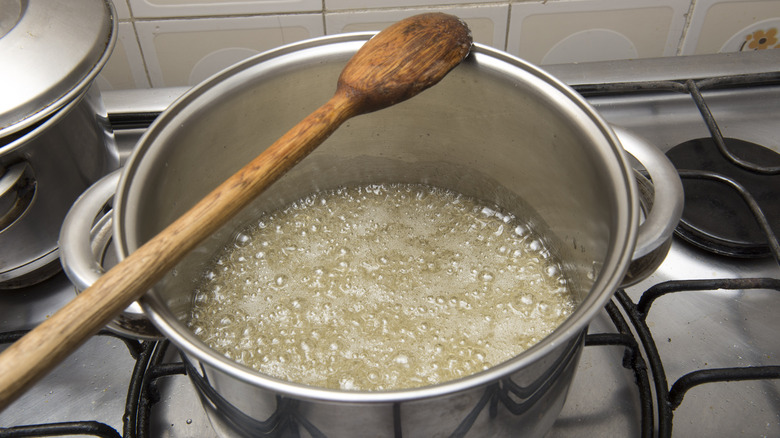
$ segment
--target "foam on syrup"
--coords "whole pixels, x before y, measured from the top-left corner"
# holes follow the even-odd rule
[[[488,368],[519,354],[553,331],[574,310],[574,301],[558,264],[536,234],[514,217],[453,192],[424,185],[385,184],[346,188],[311,195],[279,211],[268,214],[237,235],[233,243],[223,250],[206,272],[196,292],[190,327],[207,344],[238,362],[275,377],[308,385],[349,390],[387,390],[424,386],[459,378]]]

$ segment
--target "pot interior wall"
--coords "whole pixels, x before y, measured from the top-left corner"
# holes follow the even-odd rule
[[[239,225],[251,220],[260,211],[274,209],[314,191],[357,183],[376,182],[419,182],[442,186],[499,205],[523,218],[530,218],[563,262],[580,300],[584,300],[616,240],[615,232],[626,220],[626,206],[619,204],[627,183],[614,176],[624,173],[605,129],[560,87],[504,56],[479,47],[440,83],[411,100],[385,110],[352,119],[227,226],[189,256],[155,291],[177,318],[186,319],[191,305],[192,283],[216,249],[229,241]],[[326,50],[316,47],[255,58],[192,92],[161,118],[130,160],[117,207],[122,251],[132,251],[160,230],[331,96],[340,70],[363,41],[334,44]]]

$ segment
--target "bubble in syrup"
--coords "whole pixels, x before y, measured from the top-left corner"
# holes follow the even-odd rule
[[[240,248],[247,246],[251,241],[252,240],[250,235],[243,233],[239,233],[235,236],[234,241],[234,243],[235,247]]]
[[[513,215],[461,195],[427,186],[388,184],[345,188],[314,194],[257,219],[251,227],[241,231],[248,239],[239,238],[217,255],[212,265],[206,268],[193,299],[190,328],[209,345],[232,358],[271,376],[310,385],[353,390],[399,389],[432,384],[467,375],[505,361],[554,329],[574,308],[560,267],[531,228]],[[542,314],[551,321],[530,323],[526,318]]]
[[[398,364],[405,365],[409,363],[409,359],[407,355],[403,354],[398,354],[400,355],[395,356],[393,360],[396,364]]]
[[[495,277],[494,274],[488,271],[480,271],[478,274],[478,278],[483,282],[489,282],[493,281]]]

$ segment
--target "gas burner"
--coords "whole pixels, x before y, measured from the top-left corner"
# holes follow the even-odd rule
[[[764,257],[772,255],[765,234],[761,230],[746,203],[734,188],[720,182],[709,179],[683,178],[685,196],[684,209],[676,234],[685,240],[699,247],[717,254],[739,257]],[[755,199],[776,235],[780,230],[780,187],[780,175],[759,173],[748,170],[734,163],[723,155],[712,138],[700,138],[677,145],[666,153],[678,170],[687,170],[713,172],[731,179],[743,186]],[[763,146],[732,138],[724,138],[726,148],[734,155],[744,161],[767,167],[780,165],[780,154]]]

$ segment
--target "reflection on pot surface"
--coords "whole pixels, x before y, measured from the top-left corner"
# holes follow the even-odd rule
[[[487,386],[432,399],[422,399],[407,403],[393,402],[374,404],[343,404],[335,416],[333,410],[322,404],[298,398],[269,393],[259,398],[252,387],[235,387],[233,379],[207,367],[198,368],[186,357],[182,357],[188,374],[198,390],[212,425],[221,436],[309,436],[313,437],[364,436],[370,430],[377,436],[432,437],[499,436],[543,436],[555,419],[549,412],[559,412],[565,400],[568,382],[572,379],[580,354],[584,333],[558,349],[556,354],[517,373],[506,376]],[[231,392],[220,389],[226,378],[230,382]]]

